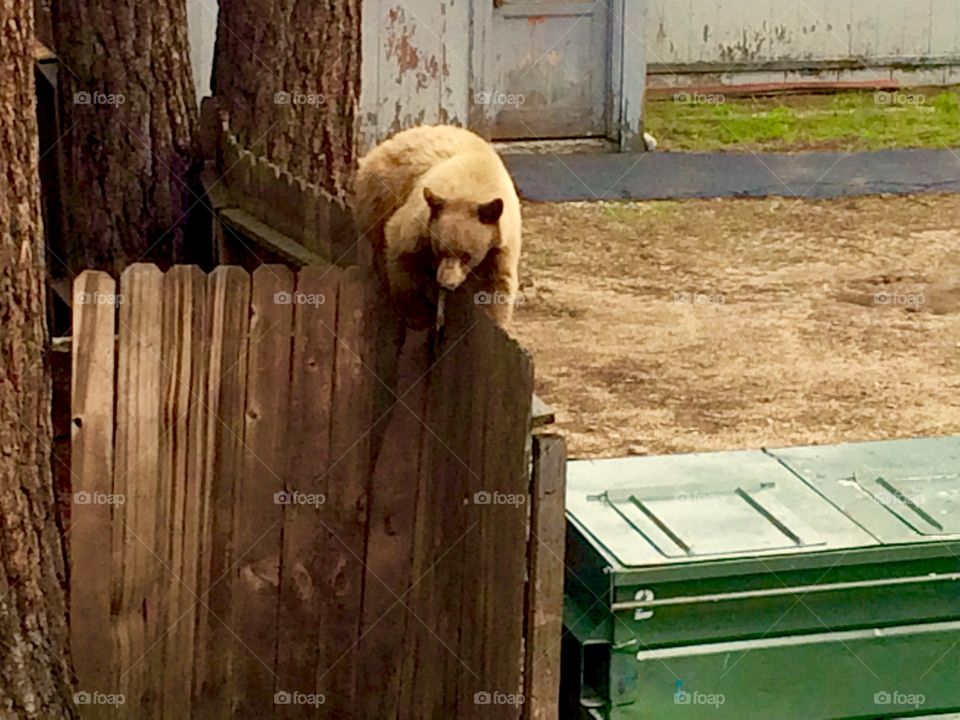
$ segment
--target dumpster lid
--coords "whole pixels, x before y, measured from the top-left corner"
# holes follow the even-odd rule
[[[910,543],[954,538],[960,534],[960,437],[949,437],[854,443],[769,450],[770,454],[881,541],[885,543]]]
[[[567,516],[608,556],[626,567],[829,550],[876,545],[876,539],[776,460],[761,450],[568,462],[567,479]]]

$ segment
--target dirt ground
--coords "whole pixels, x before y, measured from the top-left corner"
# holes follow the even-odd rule
[[[929,195],[813,201],[779,199],[625,203],[526,204],[524,218],[523,303],[515,315],[515,333],[534,356],[538,394],[558,411],[555,428],[567,437],[571,457],[600,457],[778,446],[960,433],[960,196]]]

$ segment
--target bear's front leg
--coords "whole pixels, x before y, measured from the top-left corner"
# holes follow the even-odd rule
[[[488,314],[499,327],[507,328],[511,322],[516,293],[516,284],[510,281],[510,278],[500,278],[495,279],[488,292],[490,303],[486,308]]]
[[[516,260],[507,249],[495,249],[490,251],[475,273],[475,289],[483,293],[485,299],[484,310],[498,326],[505,328],[510,324],[518,290]]]

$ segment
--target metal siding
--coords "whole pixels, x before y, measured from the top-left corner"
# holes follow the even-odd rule
[[[649,47],[648,59],[651,64],[671,64],[790,61],[806,60],[823,61],[850,59],[877,60],[958,57],[957,44],[960,22],[955,0],[808,0],[800,4],[789,0],[652,0],[646,34]]]

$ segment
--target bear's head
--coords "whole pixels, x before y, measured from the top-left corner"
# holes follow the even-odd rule
[[[503,200],[499,198],[484,202],[455,198],[442,198],[428,188],[424,188],[424,198],[430,210],[429,229],[432,248],[437,267],[437,282],[445,290],[456,290],[484,259],[490,251],[501,247],[502,243],[499,227],[499,222],[504,206]]]

